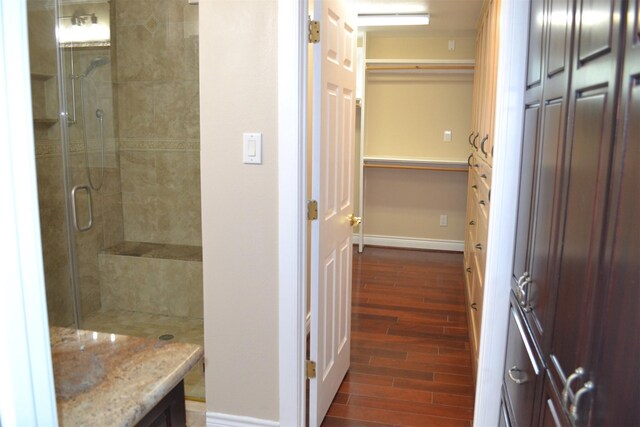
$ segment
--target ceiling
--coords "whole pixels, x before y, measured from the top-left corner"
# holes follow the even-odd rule
[[[415,27],[402,27],[366,28],[367,31],[386,32],[395,32],[399,31],[408,32],[433,33],[438,32],[454,32],[469,31],[475,32],[484,0],[347,0],[355,5],[356,13],[363,14],[396,13],[416,13],[425,12],[429,13],[431,22],[428,26],[419,28]]]

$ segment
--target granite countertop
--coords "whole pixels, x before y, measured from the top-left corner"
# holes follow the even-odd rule
[[[90,331],[53,327],[50,331],[52,355],[59,424],[63,426],[129,426],[135,424],[181,381],[203,356],[203,349],[198,345]]]

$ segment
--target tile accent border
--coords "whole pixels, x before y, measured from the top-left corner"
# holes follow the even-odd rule
[[[119,151],[189,151],[200,152],[200,141],[197,139],[180,139],[174,140],[160,139],[156,140],[150,139],[146,140],[134,139],[118,139],[108,138],[106,141],[107,153],[113,152],[112,148],[117,146]],[[35,142],[35,151],[36,157],[43,157],[56,155],[60,155],[62,151],[62,142],[58,139],[37,139]],[[74,141],[69,144],[71,153],[80,153],[84,151],[84,146],[82,141]],[[89,144],[92,148],[91,151],[94,152],[100,151],[96,147],[97,141],[93,140],[89,140]]]
[[[166,151],[200,151],[200,141],[196,139],[133,139],[121,138],[119,141],[119,151],[155,151],[159,150]]]
[[[250,417],[225,414],[213,412],[207,412],[206,417],[206,427],[254,427],[252,426],[260,427],[279,427],[279,422],[275,421],[259,419]]]

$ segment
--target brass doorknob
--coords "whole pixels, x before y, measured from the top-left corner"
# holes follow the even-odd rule
[[[348,219],[351,226],[354,227],[355,227],[361,224],[362,219],[361,217],[357,217],[352,214],[351,214],[346,218]]]

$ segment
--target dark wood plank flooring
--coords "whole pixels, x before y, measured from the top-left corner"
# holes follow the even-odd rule
[[[349,426],[471,426],[473,417],[474,391],[471,367],[471,356],[466,317],[462,265],[462,254],[367,247],[361,255],[354,248],[353,272],[351,367],[336,396],[323,423],[322,427]]]

